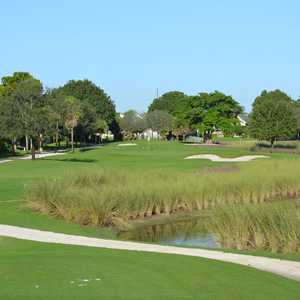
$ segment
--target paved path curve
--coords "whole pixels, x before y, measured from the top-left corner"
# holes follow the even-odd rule
[[[42,153],[36,153],[35,156],[36,159],[44,158],[59,155],[63,155],[68,153],[66,152],[44,152]],[[23,160],[31,160],[31,155],[26,155],[26,156],[14,158],[12,159],[8,159],[0,160],[0,164],[2,163],[6,163],[14,161]]]
[[[36,160],[37,159],[49,157],[53,156],[64,155],[70,153],[70,150],[60,150],[56,151],[48,151],[40,153],[37,152],[35,155]],[[0,164],[14,161],[23,160],[31,160],[32,157],[31,154],[26,155],[21,157],[13,157],[10,159],[0,159]],[[78,147],[79,151],[86,150],[93,150],[98,148],[103,147],[103,144],[96,144],[98,145],[87,146],[79,148]]]
[[[41,242],[96,247],[123,250],[140,251],[162,253],[175,254],[200,257],[234,263],[255,268],[261,270],[270,272],[299,281],[300,283],[300,262],[290,261],[270,258],[239,254],[226,253],[221,251],[188,248],[150,244],[113,240],[109,240],[72,235],[37,230],[13,226],[0,224],[0,236],[4,236],[21,239]]]

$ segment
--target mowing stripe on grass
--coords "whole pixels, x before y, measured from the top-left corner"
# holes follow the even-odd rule
[[[0,204],[3,203],[16,202],[23,202],[26,200],[0,200]]]

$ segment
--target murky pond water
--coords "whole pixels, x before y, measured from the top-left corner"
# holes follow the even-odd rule
[[[206,231],[203,225],[203,220],[201,221],[197,219],[193,219],[191,220],[179,221],[170,223],[140,226],[133,230],[122,232],[119,233],[119,238],[126,240],[149,242],[172,245],[192,247],[215,248],[219,248],[220,246],[214,234],[210,233]]]

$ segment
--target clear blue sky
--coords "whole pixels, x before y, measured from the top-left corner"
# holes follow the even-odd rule
[[[219,90],[231,95],[249,110],[253,99],[264,89],[281,88],[294,98],[300,97],[300,0],[254,0],[250,1],[216,0],[108,0],[104,1],[98,0],[73,1],[62,0],[34,1],[10,0],[1,2],[0,15],[1,36],[0,51],[0,77],[16,71],[28,71],[43,81],[45,86],[52,87],[64,84],[67,80],[88,78],[106,90],[115,101],[118,112],[133,108],[140,111],[145,110],[155,95],[157,87],[160,94],[169,90],[180,90],[189,94],[193,94],[203,91]]]

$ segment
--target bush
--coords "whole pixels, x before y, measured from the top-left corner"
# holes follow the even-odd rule
[[[4,140],[0,140],[0,154],[6,154],[12,152],[12,146],[5,141]]]

